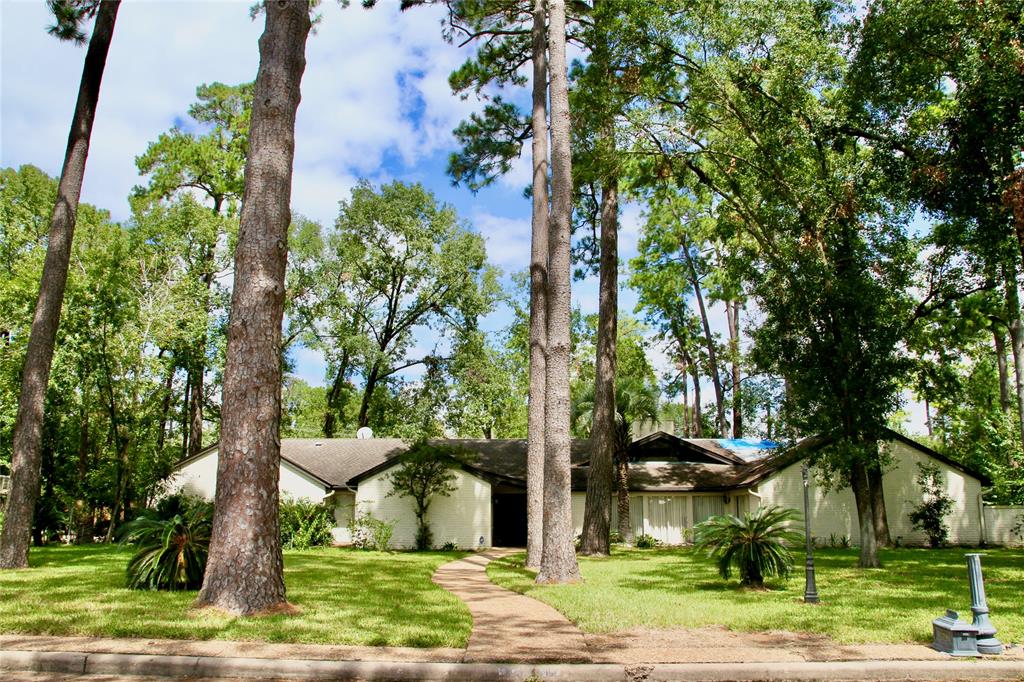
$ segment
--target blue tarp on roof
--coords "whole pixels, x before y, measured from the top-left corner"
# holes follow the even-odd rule
[[[756,439],[742,438],[740,439],[715,439],[715,442],[722,448],[732,452],[746,461],[750,461],[764,457],[771,451],[781,446],[773,441]]]

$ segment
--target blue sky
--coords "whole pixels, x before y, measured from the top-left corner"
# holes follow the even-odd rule
[[[292,209],[329,225],[357,179],[366,177],[376,184],[396,180],[421,182],[487,238],[490,259],[507,274],[526,268],[529,255],[529,203],[522,194],[529,179],[529,163],[523,158],[508,176],[477,194],[452,186],[446,172],[447,156],[456,148],[451,129],[481,105],[475,98],[461,99],[450,92],[446,78],[471,52],[445,43],[441,36],[442,7],[428,7],[401,14],[395,0],[384,0],[372,11],[323,2],[321,19],[309,41],[298,121]],[[123,2],[105,72],[82,199],[108,209],[118,221],[129,218],[127,196],[132,186],[140,182],[133,160],[162,132],[173,126],[189,127],[187,112],[198,84],[215,81],[236,83],[254,79],[258,61],[257,41],[263,21],[249,19],[247,2]],[[4,1],[0,6],[2,28],[0,54],[0,164],[9,167],[31,162],[56,177],[59,173],[85,48],[59,42],[44,32],[49,19],[44,3]],[[323,360],[310,350],[297,351],[297,374],[313,384],[323,383]],[[639,210],[631,206],[624,213],[623,258],[635,254]],[[575,300],[587,313],[596,310],[596,281],[576,283]],[[508,323],[508,310],[498,310],[485,321],[485,329],[498,330]],[[624,308],[631,309],[636,297],[624,290]],[[507,94],[525,100],[527,91]]]
[[[487,239],[490,260],[508,274],[528,266],[530,206],[522,191],[529,181],[529,162],[523,158],[504,179],[475,195],[464,188],[453,188],[445,171],[448,155],[455,149],[452,128],[482,105],[473,98],[463,100],[449,92],[447,75],[471,53],[444,42],[441,36],[442,7],[425,7],[401,14],[397,0],[381,0],[373,11],[363,10],[356,1],[346,10],[327,0],[321,4],[322,18],[308,42],[301,103],[297,117],[293,210],[331,225],[341,201],[359,178],[367,178],[375,184],[396,180],[420,182],[446,202]],[[185,122],[198,85],[215,81],[233,84],[254,79],[258,63],[257,43],[263,21],[249,19],[250,1],[133,1],[122,2],[102,86],[82,200],[110,210],[117,221],[129,218],[127,197],[132,186],[141,182],[133,161],[160,133]],[[50,20],[44,2],[1,0],[0,5],[0,166],[36,165],[54,176],[59,174],[86,48],[58,42],[44,31]],[[623,207],[620,246],[624,265],[635,253],[641,218],[638,206]],[[324,384],[324,363],[316,352],[300,348],[295,352],[296,374],[312,384]],[[596,312],[597,279],[574,283],[573,300],[585,312]],[[508,310],[500,309],[483,321],[485,329],[500,330],[509,320]],[[636,294],[623,287],[620,297],[622,311],[632,312]],[[724,335],[724,311],[712,307],[712,327]],[[668,361],[658,348],[651,353],[658,369],[668,370]],[[434,339],[425,331],[417,345],[432,348]],[[529,95],[522,91],[507,95],[522,102]]]

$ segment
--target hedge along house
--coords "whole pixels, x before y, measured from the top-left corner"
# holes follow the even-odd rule
[[[684,439],[660,431],[633,442],[628,449],[631,523],[636,535],[647,534],[668,545],[689,542],[695,525],[714,515],[739,514],[773,504],[803,510],[802,464],[810,447],[797,447],[779,453],[772,443],[740,440]],[[282,496],[325,501],[335,508],[334,540],[343,545],[351,541],[350,525],[354,516],[366,514],[395,523],[393,547],[413,547],[416,526],[412,499],[391,494],[390,474],[408,443],[395,439],[282,439],[280,487]],[[453,543],[462,548],[525,545],[526,536],[526,440],[447,439],[434,442],[461,448],[470,453],[471,463],[456,469],[455,491],[449,496],[435,496],[427,516],[437,544]],[[924,533],[913,529],[908,516],[924,497],[917,483],[918,463],[932,463],[938,467],[948,495],[954,500],[954,510],[947,519],[951,543],[969,545],[1007,540],[986,535],[981,489],[990,482],[983,476],[894,431],[885,446],[893,460],[884,473],[883,486],[892,538],[906,545],[926,544]],[[857,543],[858,529],[854,499],[850,489],[824,491],[812,477],[810,488],[812,534],[821,541],[842,537]],[[178,464],[167,487],[212,499],[216,482],[217,448],[213,446]],[[574,441],[572,453],[572,511],[576,533],[581,532],[589,458],[587,441]],[[612,528],[618,523],[613,499]]]

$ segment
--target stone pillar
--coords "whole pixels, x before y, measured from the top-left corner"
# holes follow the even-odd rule
[[[971,598],[971,608],[973,615],[973,625],[978,628],[977,645],[979,653],[986,654],[1002,654],[1004,645],[995,637],[996,630],[989,618],[989,611],[986,600],[979,553],[966,554]]]

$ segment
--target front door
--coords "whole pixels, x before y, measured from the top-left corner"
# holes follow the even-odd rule
[[[492,544],[497,547],[526,547],[527,531],[526,495],[522,493],[492,493]]]

